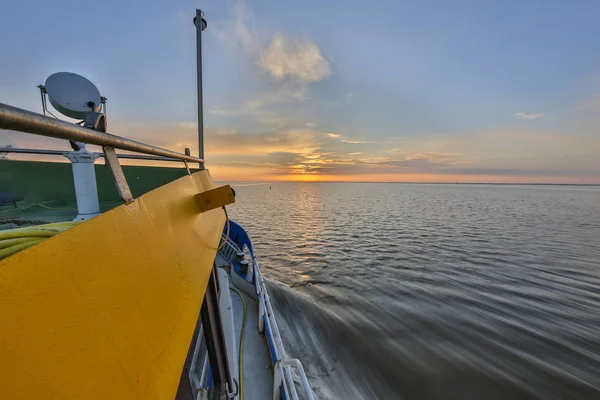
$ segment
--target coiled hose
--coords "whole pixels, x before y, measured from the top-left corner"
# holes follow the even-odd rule
[[[67,221],[65,222],[51,223],[47,224],[24,227],[0,231],[0,260],[10,256],[18,252],[41,242],[57,234],[65,231],[82,222],[83,221]]]

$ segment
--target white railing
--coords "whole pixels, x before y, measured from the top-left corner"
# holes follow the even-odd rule
[[[275,316],[266,287],[265,281],[260,269],[258,261],[253,254],[252,259],[253,271],[256,284],[256,291],[259,303],[259,332],[264,332],[264,317],[266,314],[266,319],[267,329],[271,332],[273,343],[275,349],[274,370],[273,400],[280,400],[281,396],[280,388],[283,388],[286,399],[296,400],[300,399],[293,376],[293,369],[300,378],[300,385],[304,392],[304,398],[308,400],[315,400],[312,390],[309,383],[304,369],[300,361],[295,358],[288,358],[280,335]],[[227,259],[233,260],[238,251],[243,251],[239,247],[228,238],[222,237],[226,244],[220,251],[221,255]]]
[[[266,289],[266,285],[259,266],[257,259],[253,256],[253,267],[256,281],[257,293],[259,300],[263,305],[259,309],[259,319],[263,320],[263,315],[267,316],[266,320],[273,339],[277,359],[273,361],[276,362],[274,380],[274,389],[273,400],[280,400],[280,385],[282,386],[287,399],[295,400],[299,399],[292,373],[292,369],[296,370],[300,377],[300,382],[305,394],[305,398],[309,400],[315,400],[303,367],[299,360],[292,358],[288,358],[284,348],[268,293]]]
[[[287,387],[287,384],[291,382],[290,388],[292,395],[291,399],[298,399],[298,396],[293,379],[290,381],[283,380],[284,372],[289,376],[291,375],[291,368],[295,369],[300,378],[300,383],[304,391],[305,398],[309,400],[315,400],[303,367],[300,361],[295,358],[288,358],[277,362],[279,364],[275,370],[274,379],[274,400],[279,398],[279,388],[282,383],[284,383],[284,389],[286,393],[286,398],[289,398]]]
[[[237,253],[238,252],[242,250],[238,248],[236,244],[229,239],[224,237],[223,236],[220,240],[225,241],[225,245],[220,248],[219,253],[227,260],[234,260]]]

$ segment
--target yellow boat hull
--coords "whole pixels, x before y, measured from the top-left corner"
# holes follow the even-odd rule
[[[186,176],[141,196],[131,203],[116,208],[0,262],[0,386],[3,399],[174,399],[226,218],[224,210],[217,208],[205,212],[195,195],[215,188],[208,171],[200,171],[190,176]]]

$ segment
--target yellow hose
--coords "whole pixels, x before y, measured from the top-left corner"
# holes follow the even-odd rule
[[[0,240],[0,249],[2,249],[23,243],[29,242],[38,239],[34,237],[21,237],[19,238],[14,238],[10,239]]]
[[[59,233],[63,232],[80,223],[82,221],[66,221],[64,222],[53,223],[33,226],[0,231],[0,260],[14,254],[19,251],[39,243],[46,239]]]
[[[68,229],[64,228],[37,228],[31,227],[34,229],[24,229],[17,231],[17,229],[5,231],[0,231],[0,240],[28,237],[51,237]]]
[[[39,238],[39,239],[28,242],[15,245],[0,250],[0,260],[26,248],[30,247],[43,241],[46,238]]]
[[[244,339],[246,320],[246,303],[242,293],[236,288],[231,287],[230,289],[236,292],[239,296],[242,302],[243,308],[243,321],[241,331],[239,349],[239,399],[243,400],[243,349]]]

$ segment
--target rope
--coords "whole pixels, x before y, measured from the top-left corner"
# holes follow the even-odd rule
[[[54,200],[51,200],[38,203],[29,204],[25,204],[21,207],[23,210],[27,210],[33,207],[37,206],[45,209],[54,210],[72,210],[76,208],[74,207],[53,207],[45,205],[47,203],[52,203],[61,200],[65,200],[63,199],[58,199]],[[10,211],[14,211],[11,209],[7,209],[5,210],[1,210],[0,212]]]
[[[42,220],[37,220],[25,219],[21,217],[3,217],[5,218],[0,218],[0,224],[15,224],[20,226],[23,225],[40,225],[47,224],[50,222]]]
[[[49,203],[53,203],[61,200],[66,201],[64,198],[63,198],[52,200],[36,203],[31,204],[29,207],[39,206],[40,207],[51,210],[65,210],[74,209],[74,207],[53,207],[45,205],[45,204]]]
[[[230,289],[236,292],[239,296],[242,302],[243,308],[243,319],[241,333],[240,337],[239,352],[239,400],[243,400],[243,349],[245,330],[246,320],[247,314],[246,303],[242,293],[236,288],[230,287]]]
[[[30,206],[38,206],[46,209],[53,210],[67,210],[74,209],[74,207],[54,207],[46,206],[42,203],[36,203],[38,204],[33,204]]]

